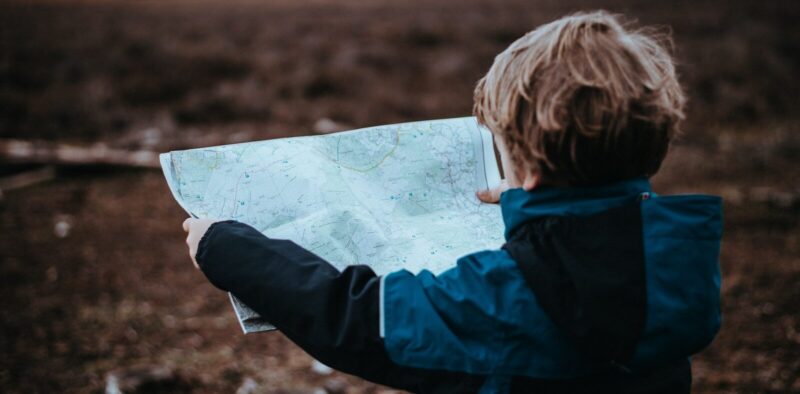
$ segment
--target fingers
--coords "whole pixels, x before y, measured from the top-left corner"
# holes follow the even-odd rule
[[[188,248],[189,255],[195,267],[199,268],[198,264],[196,261],[196,255],[198,242],[198,238],[197,231],[191,231],[191,222],[188,221],[192,219],[187,219],[184,225],[188,233],[186,239],[186,244]]]
[[[194,219],[190,217],[184,220],[182,224],[182,227],[185,232],[187,232],[187,236],[185,241],[188,247],[190,257],[195,267],[199,268],[198,264],[195,259],[196,251],[196,242],[193,241],[196,235],[190,231],[193,223]]]
[[[484,189],[486,190],[481,190],[476,193],[476,196],[481,202],[486,203],[494,204],[499,202],[499,197],[500,193],[495,189]]]
[[[493,204],[499,203],[500,199],[500,195],[509,188],[507,183],[503,180],[501,184],[496,187],[489,189],[481,190],[476,192],[476,196],[481,202]]]

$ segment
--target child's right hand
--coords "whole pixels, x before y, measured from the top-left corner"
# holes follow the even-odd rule
[[[496,187],[489,189],[480,190],[476,192],[476,197],[482,202],[486,203],[495,204],[499,203],[501,193],[509,189],[508,181],[504,179]]]

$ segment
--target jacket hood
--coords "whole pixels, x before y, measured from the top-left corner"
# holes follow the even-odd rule
[[[568,188],[542,187],[529,192],[519,189],[508,190],[500,198],[505,225],[506,247],[518,263],[531,287],[546,308],[550,300],[549,314],[563,330],[581,333],[617,333],[627,326],[629,333],[623,340],[639,339],[631,363],[639,367],[650,366],[697,352],[709,344],[720,327],[719,298],[720,282],[719,253],[722,230],[722,202],[718,196],[698,195],[659,196],[652,192],[649,182],[642,177],[597,187],[576,187]],[[603,334],[578,338],[593,344],[607,343]],[[574,305],[564,305],[565,300],[577,300]],[[556,288],[558,283],[568,283],[567,288]],[[640,316],[630,322],[625,321],[630,316]],[[611,299],[608,294],[622,295]],[[569,297],[563,295],[570,292],[576,293]],[[595,320],[584,320],[594,315]],[[608,324],[617,326],[605,329]]]

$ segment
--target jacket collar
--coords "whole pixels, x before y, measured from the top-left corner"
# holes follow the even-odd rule
[[[643,193],[651,193],[651,187],[649,181],[645,178],[634,178],[601,186],[581,187],[557,187],[541,186],[529,192],[519,188],[508,190],[501,194],[500,202],[505,228],[505,237],[508,241],[509,237],[521,224],[534,219],[547,216],[569,216],[588,215],[599,212],[634,201]]]

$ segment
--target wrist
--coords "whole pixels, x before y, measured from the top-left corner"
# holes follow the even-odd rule
[[[207,229],[199,241],[195,258],[195,260],[201,269],[203,268],[204,264],[205,257],[209,248],[210,248],[216,233],[218,233],[221,227],[226,224],[235,223],[235,220],[227,220],[212,223]]]

